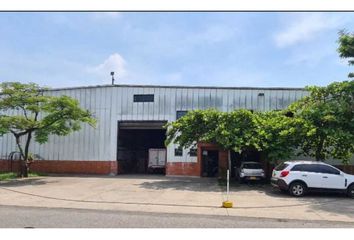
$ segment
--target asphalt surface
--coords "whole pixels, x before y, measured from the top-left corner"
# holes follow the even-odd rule
[[[217,216],[194,214],[175,214],[116,211],[96,210],[76,209],[45,208],[33,207],[5,206],[0,206],[0,228],[342,228],[354,228],[354,223],[326,221],[308,221],[245,217]]]

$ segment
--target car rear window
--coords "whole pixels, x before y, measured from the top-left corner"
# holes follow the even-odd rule
[[[262,169],[262,166],[260,164],[254,163],[249,163],[247,164],[243,164],[243,168],[248,169]]]
[[[274,168],[274,170],[279,171],[283,170],[290,164],[282,163],[278,165]]]
[[[306,167],[306,166],[303,165],[305,164],[297,164],[299,165],[294,165],[296,166],[292,167],[291,171],[305,171]]]

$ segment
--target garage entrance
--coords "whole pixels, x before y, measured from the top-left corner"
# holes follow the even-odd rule
[[[231,158],[231,177],[236,177],[236,169],[240,167],[243,162],[258,162],[262,163],[261,158],[261,154],[259,151],[253,150],[249,150],[247,151],[243,151],[242,154],[232,151],[230,152]]]
[[[165,169],[160,167],[152,169],[148,167],[149,159],[149,149],[156,149],[163,151],[166,149],[164,144],[166,137],[166,129],[162,128],[168,121],[118,121],[118,135],[117,158],[120,173],[142,174],[149,173],[164,173]]]

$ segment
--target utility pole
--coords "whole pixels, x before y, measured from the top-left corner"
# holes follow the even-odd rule
[[[114,80],[115,82],[114,76],[114,72],[112,70],[111,74],[112,78],[112,85],[114,85]]]

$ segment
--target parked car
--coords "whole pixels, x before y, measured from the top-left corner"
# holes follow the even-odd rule
[[[304,196],[309,190],[332,191],[337,191],[346,193],[349,197],[354,198],[354,175],[347,174],[336,168],[328,164],[322,162],[306,161],[287,161],[275,167],[272,173],[271,184],[276,187],[285,192],[287,191],[292,195],[296,197]]]
[[[236,171],[236,174],[237,178],[240,183],[244,182],[246,180],[264,180],[265,178],[265,173],[263,169],[261,164],[257,162],[242,162],[240,168],[239,167]]]

